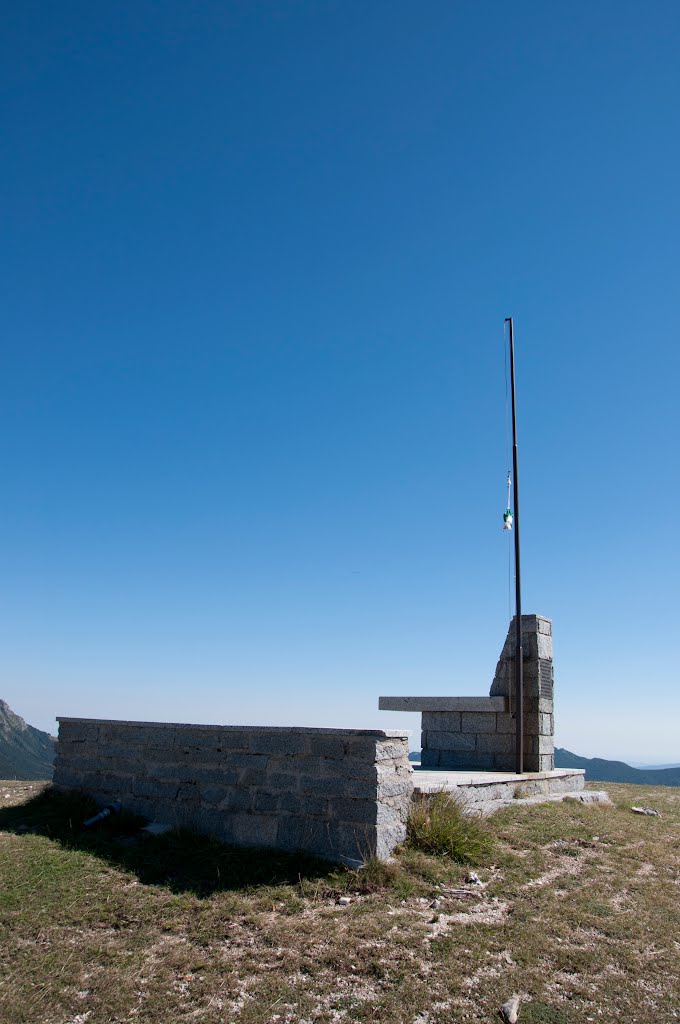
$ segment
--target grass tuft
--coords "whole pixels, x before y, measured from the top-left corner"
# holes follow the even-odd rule
[[[408,821],[407,845],[430,855],[447,856],[460,863],[478,864],[484,861],[493,850],[493,838],[487,827],[478,819],[465,814],[461,805],[446,792],[417,795],[413,801]]]

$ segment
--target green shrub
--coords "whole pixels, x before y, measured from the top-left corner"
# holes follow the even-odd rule
[[[407,825],[407,845],[429,854],[448,856],[460,863],[477,864],[484,860],[494,847],[491,833],[479,819],[465,814],[461,804],[447,792],[442,791],[432,794],[416,794],[413,800]]]

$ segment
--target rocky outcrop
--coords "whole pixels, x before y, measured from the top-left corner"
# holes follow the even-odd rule
[[[55,741],[49,734],[29,725],[9,707],[5,701],[0,699],[0,779],[43,780],[52,778],[55,749]]]

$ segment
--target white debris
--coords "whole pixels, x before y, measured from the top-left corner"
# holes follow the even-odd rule
[[[342,896],[338,898],[337,903],[340,906],[347,906],[351,904],[351,899],[346,896]]]
[[[658,811],[650,808],[646,808],[634,806],[630,807],[632,812],[638,814],[650,816],[660,816]]]
[[[173,826],[167,823],[159,822],[154,821],[143,827],[141,831],[150,835],[162,835],[172,831]]]
[[[517,1024],[520,1004],[520,996],[514,993],[500,1008],[500,1013],[506,1024]]]

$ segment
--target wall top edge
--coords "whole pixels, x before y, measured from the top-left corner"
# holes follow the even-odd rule
[[[213,730],[261,733],[262,732],[284,734],[320,734],[344,736],[374,737],[380,739],[407,739],[411,733],[401,730],[357,729],[346,728],[278,726],[227,725],[119,720],[57,716],[57,722],[93,725],[166,729],[172,728],[202,730],[209,731]]]

